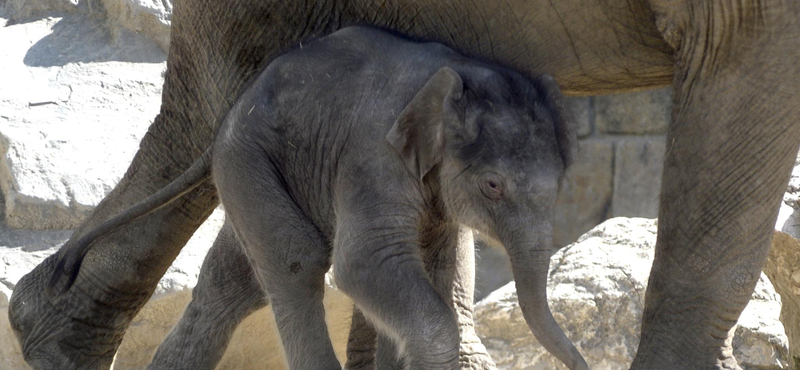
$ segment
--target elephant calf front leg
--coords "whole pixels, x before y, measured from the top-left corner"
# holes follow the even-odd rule
[[[454,313],[431,284],[419,255],[415,227],[404,224],[410,220],[392,216],[375,215],[369,212],[343,210],[339,213],[334,251],[334,267],[338,286],[354,300],[369,321],[381,332],[394,340],[401,352],[408,355],[407,365],[413,369],[457,369],[459,341],[458,326]]]
[[[496,365],[475,332],[473,317],[474,277],[475,266],[473,234],[468,228],[452,225],[446,232],[436,234],[436,238],[428,242],[422,256],[428,274],[435,287],[455,311],[460,335],[459,370],[495,370]],[[376,370],[376,339],[379,354],[377,358],[377,369],[402,369],[403,359],[397,358],[397,349],[389,338],[383,337],[377,340],[377,334],[358,309],[354,307],[352,324],[348,346],[348,357],[347,370]]]

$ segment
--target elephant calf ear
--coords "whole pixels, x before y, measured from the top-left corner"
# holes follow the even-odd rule
[[[400,155],[409,170],[420,180],[442,159],[444,147],[444,126],[460,120],[457,109],[457,103],[463,95],[463,82],[458,73],[447,67],[443,67],[434,74],[416,94],[399,115],[386,137],[388,141]]]
[[[577,143],[577,137],[574,128],[574,119],[566,108],[565,100],[555,80],[552,76],[546,74],[539,77],[536,81],[540,90],[543,94],[546,105],[551,108],[552,116],[554,122],[556,138],[559,144],[560,152],[565,168],[569,167],[574,161],[577,155],[578,150]]]

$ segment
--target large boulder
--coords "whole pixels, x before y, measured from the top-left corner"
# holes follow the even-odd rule
[[[776,290],[780,295],[782,300],[780,319],[784,326],[790,345],[789,349],[791,370],[800,370],[800,241],[785,233],[776,231],[773,240],[772,246],[764,269],[765,273],[773,283]]]
[[[790,370],[800,370],[800,241],[797,240],[800,236],[800,155],[798,155],[787,189],[784,195],[775,229],[772,246],[765,266],[764,271],[773,283],[783,302],[780,318],[784,325],[790,342]]]
[[[584,356],[593,370],[629,369],[638,344],[643,303],[656,240],[656,220],[636,218],[615,218],[606,221],[581,237],[577,242],[562,249],[552,258],[548,290],[549,303],[556,319]],[[475,314],[478,334],[498,365],[502,369],[566,369],[563,365],[541,347],[530,332],[519,307],[514,284],[510,284],[494,292],[477,304]],[[788,339],[778,318],[781,307],[780,299],[767,279],[762,275],[752,299],[740,318],[733,340],[734,353],[743,369],[787,369]]]
[[[138,148],[138,143],[159,110],[166,56],[155,44],[138,35],[130,34],[115,43],[101,21],[74,15],[61,17],[51,17],[3,27],[4,19],[0,16],[0,39],[4,40],[0,53],[0,65],[3,70],[3,83],[0,87],[0,186],[4,200],[4,223],[12,228],[35,229],[74,229],[81,222],[120,179]]]
[[[157,44],[165,53],[168,49],[169,44],[172,9],[172,4],[170,0],[0,0],[0,7],[4,8],[4,17],[13,22],[25,22],[37,17],[45,17],[54,13],[76,15],[96,19],[103,19],[114,40],[121,36],[132,33],[139,34],[148,38]]]

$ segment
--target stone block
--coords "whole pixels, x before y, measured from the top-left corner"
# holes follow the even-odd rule
[[[665,150],[665,137],[651,137],[647,138],[626,139],[616,144],[614,164],[614,186],[610,217],[643,217],[654,218],[658,216],[658,203]]]
[[[598,132],[610,134],[665,134],[671,119],[671,89],[660,89],[638,92],[594,97],[595,119],[595,125]]]
[[[569,97],[565,99],[566,101],[566,108],[574,121],[574,129],[578,138],[584,138],[592,134],[593,129],[592,124],[592,104],[590,97]]]
[[[574,164],[568,169],[560,189],[556,205],[555,219],[554,242],[557,246],[563,246],[576,240],[579,236],[604,220],[608,217],[608,208],[612,199],[613,145],[611,141],[600,139],[587,139],[579,142],[579,154]]]

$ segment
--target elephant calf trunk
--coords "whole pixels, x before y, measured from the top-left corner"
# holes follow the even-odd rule
[[[512,267],[517,287],[518,300],[525,319],[535,337],[543,347],[566,365],[570,370],[589,370],[588,364],[556,322],[548,305],[546,292],[550,252],[536,252],[537,256],[521,261],[517,258],[512,258]]]

